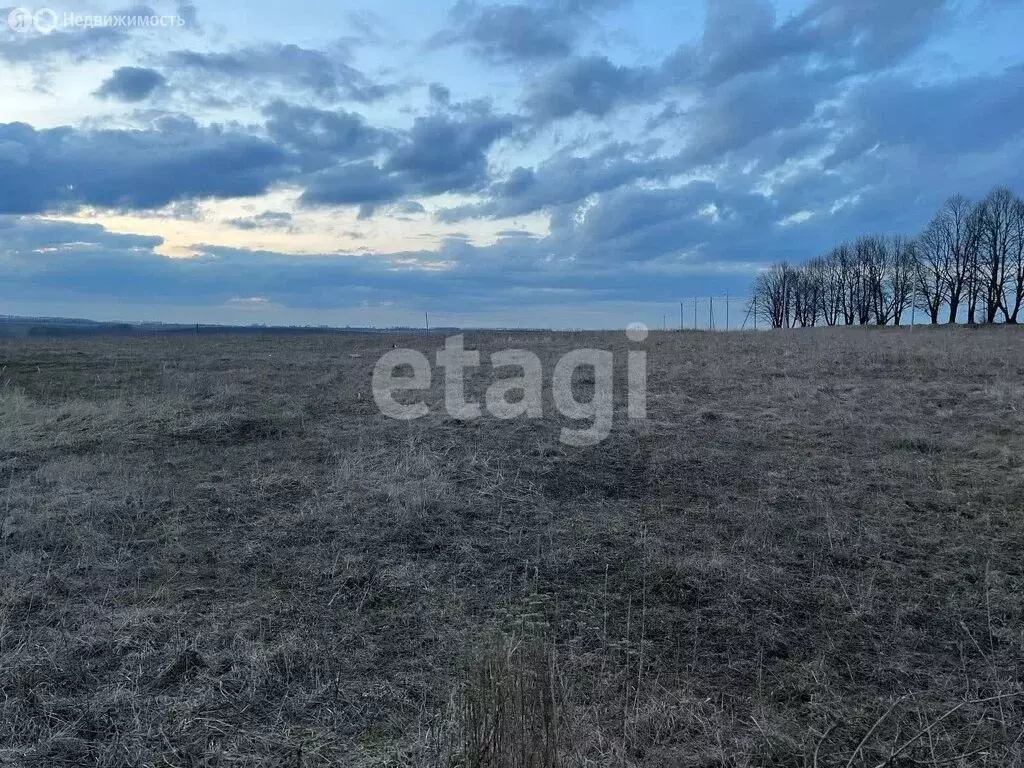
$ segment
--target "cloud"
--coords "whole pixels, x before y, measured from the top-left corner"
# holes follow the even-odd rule
[[[47,34],[25,34],[10,32],[0,39],[0,59],[10,63],[40,64],[63,56],[75,63],[98,58],[115,52],[127,39],[127,34],[123,29],[107,27],[76,28],[60,30]],[[0,17],[6,20],[7,12],[1,12]]]
[[[435,44],[467,43],[476,55],[497,62],[521,61],[566,56],[572,51],[575,33],[567,18],[552,7],[541,7],[522,4],[481,6],[463,0],[456,4],[453,14],[455,25],[435,38]]]
[[[45,267],[42,263],[31,263],[32,254],[39,254],[89,250],[131,254],[141,250],[148,251],[160,246],[163,242],[162,238],[142,235],[111,233],[98,224],[88,224],[43,220],[17,216],[0,215],[0,256],[8,266],[15,257],[26,259],[26,267],[30,273]]]
[[[658,272],[593,260],[575,267],[571,261],[549,258],[554,243],[512,230],[503,234],[494,245],[481,247],[457,237],[449,238],[439,251],[407,251],[369,256],[328,254],[304,257],[232,248],[207,248],[197,258],[169,259],[151,251],[160,239],[108,234],[97,226],[0,217],[0,229],[8,246],[0,250],[0,298],[56,303],[62,306],[91,300],[128,301],[138,305],[181,307],[221,306],[248,297],[279,307],[316,310],[349,307],[365,302],[388,302],[396,306],[421,307],[426,297],[437,306],[459,307],[461,311],[489,311],[498,306],[519,307],[550,303],[554,294],[562,305],[572,302],[589,306],[595,299],[638,300],[675,300],[675,289]]]
[[[589,196],[608,191],[641,179],[656,179],[668,177],[679,164],[675,159],[652,156],[653,146],[634,146],[623,143],[612,143],[586,156],[578,156],[569,151],[560,152],[540,164],[537,169],[518,167],[503,180],[493,184],[487,189],[484,202],[440,210],[437,217],[444,222],[454,222],[469,218],[505,218],[523,215],[554,206],[573,204]]]
[[[655,264],[672,272],[692,258],[721,263],[755,264],[782,258],[798,260],[819,254],[839,240],[878,230],[912,234],[925,224],[947,195],[960,191],[978,197],[996,183],[1024,189],[1024,140],[1015,128],[1024,118],[1024,73],[1019,64],[1001,72],[950,82],[919,83],[905,75],[889,75],[862,81],[840,102],[831,101],[828,81],[807,73],[786,75],[784,70],[738,77],[687,114],[690,131],[679,154],[662,156],[657,146],[612,144],[587,156],[562,151],[534,168],[519,167],[488,187],[484,201],[441,211],[438,218],[449,223],[473,216],[510,217],[538,210],[550,210],[552,232],[542,246],[579,264]],[[709,180],[679,184],[673,180],[704,162],[712,164]]]
[[[365,158],[395,144],[396,138],[392,133],[370,127],[360,115],[342,110],[333,111],[294,105],[276,99],[262,109],[267,120],[266,130],[270,139],[278,145],[286,148],[297,155],[304,170],[316,170],[339,162]]]
[[[702,38],[694,44],[684,44],[656,66],[626,66],[602,56],[573,56],[560,61],[528,84],[522,101],[536,124],[543,125],[580,115],[602,119],[628,105],[664,103],[660,115],[648,121],[648,131],[671,131],[683,144],[674,158],[644,157],[642,152],[622,157],[556,155],[535,169],[521,168],[490,187],[488,200],[442,211],[439,218],[448,221],[477,216],[506,216],[575,203],[593,195],[645,180],[661,180],[669,174],[714,173],[741,154],[750,168],[768,174],[791,160],[828,154],[839,140],[838,153],[851,154],[885,138],[851,126],[863,121],[843,105],[885,82],[885,73],[924,45],[948,17],[942,0],[927,0],[918,4],[892,4],[874,0],[816,0],[802,11],[780,22],[769,0],[711,0]],[[976,100],[987,100],[989,115],[1008,104],[1001,91],[980,83]],[[930,114],[930,125],[922,118],[911,126],[923,135],[936,134],[941,123],[923,103],[917,114]],[[1000,128],[979,129],[975,135],[1003,131],[1007,120],[992,119]],[[886,133],[883,120],[877,130]]]
[[[111,74],[93,94],[102,98],[111,98],[126,102],[139,102],[149,97],[155,90],[166,82],[164,77],[156,71],[148,68],[130,67],[120,67]]]
[[[341,50],[329,52],[284,43],[267,43],[235,49],[229,52],[202,52],[190,50],[173,51],[166,56],[166,66],[180,77],[191,74],[193,84],[208,85],[210,80],[259,87],[272,83],[290,90],[297,88],[328,100],[348,100],[367,103],[380,100],[400,90],[399,86],[376,83],[356,69],[344,62],[348,52]]]
[[[717,91],[738,79],[759,77],[791,94],[796,88],[785,81],[798,78],[821,85],[816,92],[823,97],[823,86],[830,86],[833,94],[838,94],[846,81],[895,66],[924,45],[949,16],[944,0],[923,0],[919,3],[893,3],[886,0],[816,0],[800,13],[779,23],[771,0],[710,0],[703,35],[697,43],[683,44],[656,66],[632,66],[616,63],[604,56],[563,55],[555,66],[541,73],[527,88],[522,102],[537,122],[545,123],[581,114],[601,118],[626,105],[654,103],[670,95],[681,93],[697,100],[723,100]]]
[[[415,201],[402,201],[393,205],[391,209],[395,214],[407,216],[411,216],[425,213],[425,209],[423,205]]]
[[[683,156],[689,166],[699,166],[720,161],[729,153],[746,146],[757,139],[784,129],[792,129],[806,124],[815,114],[819,106],[834,94],[834,84],[828,77],[819,73],[783,68],[769,72],[752,73],[734,78],[711,92],[709,96],[681,114],[677,122],[685,133],[686,141]]]
[[[141,297],[163,302],[225,302],[257,296],[269,306],[340,306],[339,302],[410,301],[430,295],[479,306],[558,293],[582,302],[605,298],[668,300],[714,270],[747,277],[756,264],[815,255],[839,239],[874,230],[914,232],[952,191],[978,195],[997,182],[1024,189],[1024,73],[1019,56],[1004,70],[974,52],[975,74],[923,80],[918,66],[939,54],[956,59],[952,6],[939,0],[809,0],[786,17],[768,0],[710,0],[702,35],[658,59],[627,57],[622,46],[604,46],[607,56],[587,55],[600,15],[614,1],[514,0],[496,5],[462,1],[434,45],[463,46],[459,51],[513,71],[452,74],[459,95],[494,87],[499,108],[484,100],[454,102],[447,84],[413,79],[418,97],[406,104],[379,103],[400,88],[356,69],[345,43],[318,49],[276,42],[216,50],[147,51],[141,65],[116,69],[95,93],[108,99],[142,102],[167,78],[172,103],[188,102],[193,118],[147,111],[83,116],[78,125],[41,129],[22,123],[0,124],[0,214],[35,214],[93,206],[161,218],[217,212],[205,199],[258,195],[284,184],[300,189],[301,206],[352,206],[362,220],[378,215],[430,225],[429,210],[444,224],[475,218],[503,220],[543,212],[550,217],[548,236],[531,236],[504,222],[493,245],[477,246],[469,235],[446,237],[439,250],[311,258],[198,246],[199,259],[170,261],[153,252],[160,241],[29,219],[0,218],[0,291]],[[79,30],[14,40],[0,52],[8,60],[95,59],[121,49],[122,39]],[[243,232],[290,231],[295,213],[266,202],[222,223]],[[191,92],[243,108],[226,124],[204,124],[203,101]],[[391,47],[374,20],[363,43]],[[429,197],[458,194],[458,204]]]
[[[510,135],[521,126],[521,121],[513,116],[494,113],[485,101],[462,105],[450,112],[416,117],[410,130],[396,142],[382,162],[363,161],[332,167],[312,176],[299,202],[307,205],[362,204],[366,206],[361,213],[364,218],[372,214],[375,205],[408,197],[456,192],[467,192],[481,189],[488,179],[487,152],[496,141]]]
[[[305,190],[300,198],[300,203],[307,206],[328,205],[351,205],[374,204],[395,200],[405,194],[405,184],[397,175],[390,174],[371,161],[362,161],[338,166],[319,173],[310,178]]]
[[[524,104],[535,120],[542,123],[582,113],[595,117],[604,117],[616,108],[630,103],[651,101],[663,91],[664,83],[659,73],[651,68],[619,66],[602,56],[577,57],[566,60],[533,82],[526,91]]]
[[[188,28],[195,29],[199,27],[198,16],[196,6],[190,2],[179,2],[177,6],[176,12],[179,17],[184,20],[184,26]]]
[[[465,105],[458,116],[437,114],[416,118],[408,134],[408,139],[393,151],[385,167],[390,171],[404,175],[426,194],[438,194],[449,191],[464,191],[478,188],[486,178],[487,170],[486,151],[498,140],[511,134],[521,124],[518,119],[509,115],[495,114],[485,101]]]
[[[487,188],[482,201],[439,211],[439,220],[449,222],[478,217],[499,218],[521,215],[549,208],[576,203],[588,197],[639,182],[664,182],[675,175],[692,174],[707,166],[713,170],[727,163],[732,155],[746,149],[745,162],[767,173],[790,159],[823,151],[833,136],[833,127],[816,116],[821,105],[832,93],[830,81],[822,74],[782,69],[745,75],[734,78],[685,110],[674,106],[667,120],[673,123],[683,147],[675,154],[665,155],[657,141],[641,143],[614,142],[588,154],[577,154],[572,148],[559,151],[533,168],[519,167]],[[637,93],[624,88],[623,93]]]
[[[187,118],[163,118],[147,130],[83,130],[67,127],[37,130],[23,123],[0,124],[0,213],[34,213],[57,210],[72,210],[82,205],[145,210],[187,198],[252,196],[265,193],[270,185],[294,172],[287,155],[277,144],[221,126],[202,127]]]
[[[810,38],[813,52],[825,54],[838,61],[848,61],[854,70],[862,73],[880,70],[894,65],[925,44],[950,16],[950,7],[946,0],[921,0],[909,3],[894,3],[887,0],[817,0],[794,22],[799,32]]]
[[[228,224],[238,229],[245,230],[273,229],[291,231],[293,216],[289,212],[265,211],[255,216],[234,218],[227,220]]]
[[[995,74],[983,74],[950,82],[920,84],[901,76],[891,76],[859,84],[839,109],[836,121],[844,127],[843,137],[829,157],[829,165],[835,167],[876,147],[906,147],[932,163],[967,153],[989,152],[1020,136],[1019,127],[1024,121],[1024,65],[1017,64]]]
[[[25,64],[44,68],[67,62],[76,63],[99,60],[123,51],[133,39],[154,40],[156,35],[162,35],[173,27],[167,26],[152,27],[144,24],[111,23],[105,24],[80,23],[76,25],[59,23],[55,29],[47,33],[14,31],[5,23],[12,8],[0,8],[0,45],[0,60],[15,64]],[[65,12],[84,18],[100,17],[137,18],[162,17],[170,21],[171,15],[164,9],[155,9],[147,5],[135,5],[115,9],[80,6],[74,9],[56,7],[58,21],[62,22]],[[200,31],[195,6],[187,1],[177,5],[173,14],[185,22],[180,26],[173,24],[174,31]],[[33,10],[41,10],[38,4]]]
[[[137,26],[61,26],[48,33],[11,31],[6,23],[1,23],[0,28],[0,59],[12,63],[22,63],[38,65],[51,63],[55,60],[64,58],[76,63],[97,59],[111,54],[123,47],[133,33],[139,33],[145,27]],[[149,6],[139,5],[113,11],[106,15],[149,17],[159,14]],[[0,9],[0,17],[5,22],[11,8]]]
[[[451,26],[434,36],[430,42],[431,46],[466,44],[474,55],[494,63],[529,63],[541,60],[564,58],[571,54],[583,29],[594,21],[594,12],[620,4],[609,0],[541,0],[537,2],[502,4],[482,4],[468,0],[458,0],[451,13]]]
[[[428,89],[429,95],[431,102],[439,106],[446,107],[450,104],[451,98],[451,93],[448,88],[439,83],[430,83]]]
[[[924,0],[912,3],[893,3],[886,0],[814,0],[801,12],[778,23],[774,5],[768,0],[713,0],[709,4],[703,37],[696,45],[680,47],[665,63],[665,69],[678,75],[689,75],[705,87],[713,87],[744,74],[768,71],[780,65],[830,72],[835,78],[868,73],[893,66],[926,43],[949,15],[945,0]]]

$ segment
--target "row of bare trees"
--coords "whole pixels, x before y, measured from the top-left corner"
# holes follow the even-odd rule
[[[780,261],[758,275],[753,288],[753,309],[758,318],[777,328],[804,327],[819,325],[900,325],[911,311],[921,310],[932,324],[957,322],[963,310],[967,323],[1017,323],[1024,297],[1024,202],[1007,188],[998,188],[977,204],[962,196],[951,197],[918,237],[871,235],[837,246],[828,254],[798,265]]]

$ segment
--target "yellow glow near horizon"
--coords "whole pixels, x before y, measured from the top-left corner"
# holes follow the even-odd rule
[[[423,202],[425,212],[405,216],[383,205],[372,219],[360,220],[354,208],[302,209],[297,206],[298,189],[271,192],[259,198],[240,198],[203,201],[196,206],[193,217],[175,217],[173,206],[147,213],[84,209],[73,214],[45,217],[57,221],[98,224],[113,233],[160,237],[164,242],[154,250],[173,259],[195,256],[205,246],[271,251],[289,255],[368,254],[389,254],[413,251],[439,251],[446,237],[465,236],[473,245],[484,246],[495,244],[502,230],[517,229],[542,237],[548,234],[549,224],[546,215],[538,214],[497,221],[466,221],[455,224],[438,223],[432,216],[436,210],[472,201],[467,197],[446,195]],[[232,220],[249,220],[271,211],[288,213],[292,218],[276,227],[239,228]]]

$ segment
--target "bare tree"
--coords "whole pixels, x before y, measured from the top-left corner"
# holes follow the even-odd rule
[[[804,327],[812,327],[816,325],[821,312],[822,303],[823,267],[821,260],[811,260],[805,266],[795,268],[794,281],[794,323]]]
[[[914,284],[916,269],[916,242],[912,239],[899,235],[888,238],[889,260],[888,270],[886,278],[889,301],[889,314],[894,325],[899,326],[905,311],[910,307],[914,290]]]
[[[900,235],[859,237],[853,244],[839,244],[826,256],[811,259],[799,267],[780,261],[756,277],[754,292],[758,315],[774,327],[813,326],[822,321],[828,326],[857,324],[900,325],[908,309],[922,307],[932,324],[938,324],[943,307],[948,307],[948,323],[957,323],[965,306],[967,323],[974,324],[982,310],[985,322],[994,322],[1001,311],[1005,323],[1017,323],[1024,304],[1024,202],[1006,188],[998,188],[976,206],[963,196],[950,197],[921,234],[915,239]]]
[[[918,239],[915,280],[919,304],[927,313],[931,324],[938,324],[940,310],[949,297],[949,283],[947,277],[950,272],[952,259],[950,241],[946,236],[944,224],[940,216],[936,216]]]
[[[967,279],[965,284],[964,295],[966,302],[967,315],[966,320],[969,325],[975,325],[977,321],[978,308],[982,301],[984,280],[981,273],[980,260],[980,247],[975,247],[968,252],[967,261]],[[951,317],[950,322],[956,322],[951,309]],[[977,222],[977,215],[975,215],[975,222]],[[976,230],[980,233],[980,227]]]
[[[792,310],[795,271],[787,262],[775,263],[767,270],[761,272],[755,280],[754,293],[758,314],[774,328],[790,327],[792,323],[791,308]]]
[[[821,302],[823,319],[828,327],[837,325],[844,308],[845,278],[845,256],[843,252],[844,246],[839,246],[831,251],[829,255],[820,260],[821,282]]]
[[[857,285],[858,273],[854,251],[848,243],[842,243],[833,252],[833,256],[838,262],[843,321],[845,325],[853,325],[857,319],[857,314],[859,292]]]
[[[1010,313],[1004,302],[1012,251],[1014,250],[1016,198],[1008,188],[997,188],[979,205],[978,214],[980,230],[981,256],[979,260],[980,278],[985,305],[985,320],[989,323],[995,322],[998,312],[1002,311],[1005,320],[1009,318]]]
[[[1019,313],[1024,299],[1024,200],[1018,198],[1014,202],[1011,223],[1011,248],[1007,268],[1007,282],[1012,288],[1012,299],[1004,292],[1003,302],[1004,312],[1007,312],[1005,322],[1017,325]]]
[[[856,321],[861,325],[865,325],[870,321],[872,310],[872,290],[871,285],[872,263],[874,256],[874,250],[873,237],[861,237],[856,242],[853,247],[848,290],[850,294],[850,302],[853,308]]]
[[[980,231],[977,216],[973,206],[967,198],[957,195],[947,200],[934,221],[947,242],[950,255],[946,277],[946,290],[949,309],[949,323],[956,323],[960,305],[965,297],[968,302],[968,321],[972,323],[977,304],[977,270],[978,248]]]
[[[892,317],[892,299],[888,277],[891,267],[892,254],[888,240],[881,236],[869,236],[858,239],[856,247],[859,259],[863,261],[866,272],[866,284],[869,312],[869,317],[874,317],[876,325],[886,325]]]

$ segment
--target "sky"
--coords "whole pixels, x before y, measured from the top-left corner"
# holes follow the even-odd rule
[[[678,301],[695,297],[732,297],[738,314],[756,271],[781,258],[799,262],[823,253],[838,241],[870,233],[916,233],[955,192],[977,199],[999,184],[1024,192],[1024,3],[1020,0],[550,0],[350,0],[228,0],[131,6],[80,0],[0,10],[0,314],[239,324],[420,325],[426,311],[435,325],[621,329],[631,322],[679,324]]]

